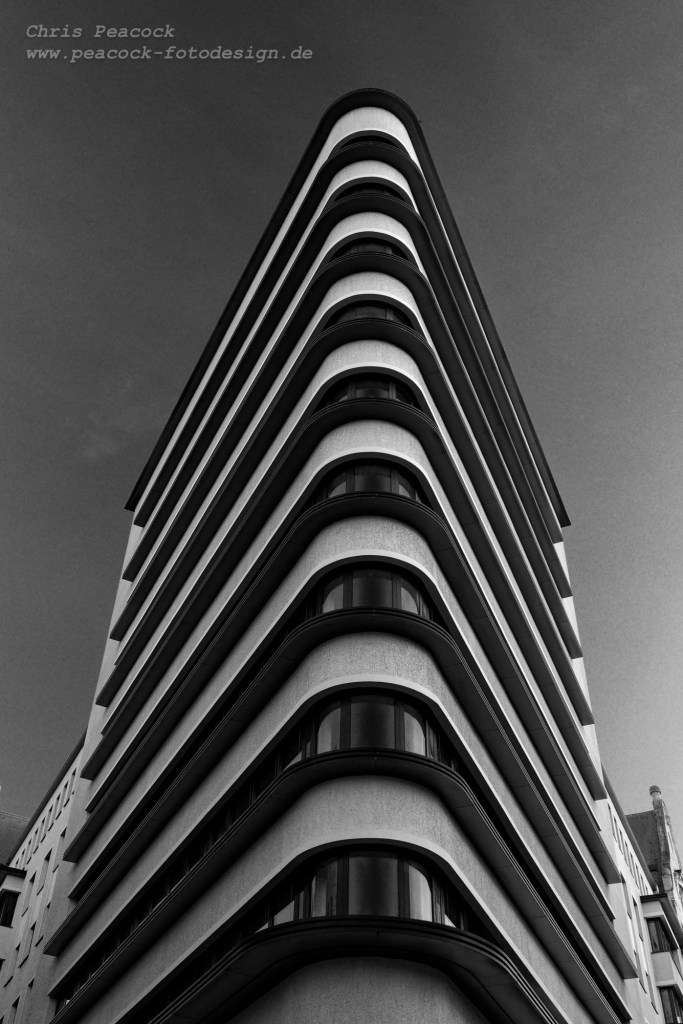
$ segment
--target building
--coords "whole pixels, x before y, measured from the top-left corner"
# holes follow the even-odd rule
[[[414,113],[391,94],[369,89],[342,97],[324,116],[129,500],[133,522],[103,663],[82,749],[36,979],[17,962],[1,1011],[5,1024],[156,1024],[185,1021],[297,1024],[497,1022],[509,1024],[607,1024],[677,1020],[681,933],[635,841],[601,767],[563,543],[566,513],[478,286]],[[45,856],[28,834],[12,860],[12,887],[25,886]],[[672,967],[658,994],[653,957],[664,953]]]
[[[44,1020],[49,1000],[49,960],[43,956],[46,935],[57,926],[63,915],[54,896],[59,873],[64,871],[63,854],[68,823],[75,803],[75,792],[83,740],[82,736],[32,817],[20,819],[21,826],[9,820],[17,817],[0,811],[0,829],[4,826],[6,837],[12,837],[11,849],[5,846],[0,866],[0,1024],[20,1024],[21,1020]]]
[[[656,883],[657,892],[666,894],[674,909],[679,921],[683,926],[683,886],[681,876],[681,863],[668,813],[658,786],[650,787],[653,809],[649,811],[635,813],[627,816],[628,822],[644,855],[651,873]]]

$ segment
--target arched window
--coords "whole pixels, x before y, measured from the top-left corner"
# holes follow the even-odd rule
[[[305,604],[305,619],[344,609],[363,608],[400,610],[427,619],[435,619],[434,610],[421,585],[411,576],[389,565],[364,565],[350,566],[327,577],[316,589]]]
[[[415,407],[419,406],[410,388],[402,382],[386,375],[369,373],[350,376],[336,382],[326,393],[318,408],[328,406],[342,401],[360,399],[380,399],[396,401]]]
[[[334,259],[352,255],[366,253],[378,253],[390,255],[405,259],[405,255],[399,247],[393,244],[378,238],[367,237],[353,240],[335,253]]]
[[[407,326],[411,326],[410,321],[407,316],[395,307],[389,304],[377,302],[362,302],[346,306],[333,315],[327,323],[326,328],[346,321],[368,319],[382,319],[392,321]]]
[[[368,143],[386,145],[395,148],[399,148],[396,142],[386,137],[374,134],[367,134],[369,135],[357,136],[348,140],[340,147],[340,151],[356,145]]]
[[[395,189],[387,185],[367,182],[359,182],[346,188],[335,197],[335,201],[361,195],[369,195],[390,197],[394,199],[405,201],[404,197]]]
[[[454,888],[432,864],[400,848],[380,847],[340,850],[333,856],[312,861],[283,884],[249,916],[244,926],[247,934],[287,923],[314,918],[365,917],[401,918],[430,922],[481,934],[485,931]]]
[[[241,818],[272,783],[292,766],[311,758],[346,750],[393,750],[411,753],[439,763],[464,776],[475,785],[442,729],[429,710],[417,700],[405,699],[402,693],[368,688],[340,693],[322,700],[307,713],[185,847],[160,874],[151,888],[130,909],[104,942],[95,944],[78,973],[60,993],[61,1006],[65,1005],[88,979],[149,916]],[[410,911],[405,915],[423,920],[438,920],[427,916],[432,892],[423,867],[408,863]],[[332,891],[325,880],[335,869],[322,867],[311,891],[311,916],[330,916],[322,911],[328,904],[320,893]],[[382,867],[378,862],[368,866],[358,860],[353,868],[360,880],[366,872]],[[363,889],[359,881],[350,908],[363,907]],[[273,924],[294,919],[277,916],[286,910],[281,908],[273,912]],[[358,909],[349,909],[349,913],[364,913]]]
[[[389,493],[427,504],[421,489],[410,472],[395,464],[376,461],[359,461],[337,467],[327,475],[315,493],[314,502],[352,493]]]
[[[173,1002],[211,972],[245,940],[258,933],[283,926],[313,920],[353,919],[360,924],[363,918],[377,918],[420,921],[451,929],[470,932],[490,941],[491,936],[455,888],[438,868],[426,859],[400,847],[355,847],[349,846],[322,857],[312,858],[265,898],[233,928],[223,933],[182,969],[131,1018],[131,1024],[148,1024]],[[70,1000],[62,995],[57,1004],[58,1011]]]

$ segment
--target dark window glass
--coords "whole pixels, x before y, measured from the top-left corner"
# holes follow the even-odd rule
[[[324,586],[322,597],[322,612],[327,613],[333,611],[342,609],[344,606],[344,576],[339,577],[335,577]]]
[[[357,464],[354,468],[354,491],[359,492],[366,491],[391,492],[391,470],[389,466],[384,466],[377,464]]]
[[[365,849],[337,850],[334,856],[309,863],[264,899],[228,933],[222,935],[165,986],[131,1019],[131,1024],[147,1024],[210,971],[244,939],[267,929],[313,918],[331,918],[348,916],[402,917],[467,929],[488,937],[478,921],[468,913],[460,896],[432,865],[407,855],[407,851],[384,848],[380,850]],[[123,940],[123,935],[111,937],[106,945],[93,953],[83,971],[57,993],[57,1013],[64,1007]],[[675,995],[669,990],[661,990],[664,1007],[678,1006]],[[679,1017],[670,1014],[665,1020],[680,1021]]]
[[[317,730],[317,741],[316,745],[317,753],[322,753],[340,749],[341,745],[341,705],[337,704],[324,713]]]
[[[310,913],[312,917],[336,916],[338,908],[338,863],[336,859],[319,868],[313,877],[311,887]]]
[[[351,242],[337,251],[334,258],[338,258],[350,255],[364,253],[380,253],[405,258],[404,253],[396,246],[383,240],[375,238],[366,238],[362,239],[357,239]]]
[[[325,581],[309,598],[304,605],[305,617],[310,618],[315,615],[325,614],[347,608],[394,608],[431,620],[433,615],[430,603],[424,595],[419,584],[411,579],[390,569],[372,566],[360,566]]]
[[[405,704],[403,708],[404,740],[404,750],[425,756],[427,752],[426,734],[423,716],[415,709]]]
[[[381,695],[370,695],[351,698],[350,747],[372,747],[392,749],[395,747],[395,701],[390,697]]]
[[[390,399],[390,383],[387,378],[379,377],[365,377],[363,378],[357,378],[355,382],[355,398],[386,399]]]
[[[404,578],[400,578],[400,606],[402,610],[418,615],[425,615],[424,603],[420,592],[414,584]]]
[[[671,946],[667,934],[659,919],[647,919],[647,924],[651,942],[652,952],[654,953],[666,951],[671,951]]]
[[[377,302],[363,302],[350,305],[344,307],[331,317],[326,326],[330,326],[343,322],[359,319],[384,319],[394,321],[404,325],[411,326],[408,317],[394,306]]]
[[[387,376],[376,374],[374,375],[360,375],[347,378],[334,384],[328,391],[318,408],[324,407],[346,400],[366,398],[394,400],[414,407],[418,405],[412,392],[407,386]]]
[[[335,201],[347,198],[356,195],[378,195],[387,196],[395,199],[404,200],[404,197],[395,189],[387,185],[381,185],[373,183],[367,183],[359,182],[348,187],[337,195]]]
[[[429,921],[433,920],[432,901],[432,893],[430,883],[426,873],[422,867],[416,863],[411,861],[408,866],[409,878],[409,911],[408,916],[414,919]]]
[[[391,608],[393,604],[392,596],[393,592],[393,573],[380,569],[364,568],[354,570],[352,576],[352,606],[357,607],[378,607]]]
[[[6,890],[0,894],[0,926],[11,927],[12,925],[14,913],[18,899],[19,894]]]
[[[396,857],[373,854],[352,854],[349,858],[349,915],[398,916],[398,861]]]
[[[379,143],[396,148],[399,148],[396,142],[382,136],[370,134],[371,135],[358,136],[351,139],[344,143],[340,148],[340,150],[346,149],[352,146],[364,143]]]
[[[342,467],[338,467],[325,478],[312,499],[313,503],[344,494],[368,492],[397,494],[423,504],[427,503],[422,491],[409,473],[389,463],[354,462]]]
[[[683,1020],[683,1006],[674,988],[661,988],[660,993],[664,1015],[665,1024],[682,1024]]]
[[[334,751],[362,748],[409,751],[441,762],[462,773],[448,741],[427,711],[389,691],[351,692],[313,708],[245,780],[228,802],[204,825],[189,845],[164,869],[152,888],[130,909],[110,935],[85,958],[82,972],[58,998],[69,999],[146,919],[233,826],[239,827],[241,818],[275,778],[304,759]],[[381,855],[382,864],[356,864],[356,907],[365,899],[360,881],[371,873],[382,873],[385,860],[389,864],[387,880],[377,898],[385,906],[398,906],[401,915],[425,918],[427,902],[425,877],[432,893],[434,921],[456,927],[468,928],[465,910],[455,895],[435,877],[425,865],[398,859]],[[260,908],[250,917],[247,930],[250,934],[269,926],[313,916],[347,914],[349,865],[347,856],[331,860],[278,891],[269,906]],[[7,892],[0,897],[3,924],[10,925],[17,894]],[[395,893],[398,884],[398,903],[385,893]],[[395,913],[391,911],[371,910],[367,913]],[[378,855],[363,852],[364,859]]]
[[[333,497],[347,493],[347,471],[345,470],[334,475],[329,481],[327,485],[327,490],[326,497]]]

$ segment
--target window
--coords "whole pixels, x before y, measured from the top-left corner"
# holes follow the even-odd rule
[[[33,946],[33,942],[35,935],[36,922],[29,929],[23,955],[22,962],[23,963],[29,955]]]
[[[333,315],[327,323],[326,327],[353,320],[372,319],[382,319],[392,321],[407,326],[411,326],[409,318],[393,305],[379,302],[365,301],[346,306]]]
[[[11,927],[13,922],[14,913],[18,899],[18,893],[7,890],[5,890],[0,893],[0,926],[7,927]]]
[[[665,1024],[683,1024],[683,1004],[674,988],[661,988],[660,993],[664,1015]]]
[[[408,575],[385,566],[361,565],[328,577],[313,592],[305,603],[303,614],[303,620],[343,609],[364,608],[400,610],[425,619],[436,620],[436,614],[420,583]]]
[[[378,253],[390,255],[401,258],[406,258],[403,252],[398,246],[378,238],[361,238],[356,239],[339,249],[334,255],[334,259],[357,254],[370,253]]]
[[[650,918],[646,920],[650,939],[652,953],[656,953],[671,951],[672,946],[660,918]]]
[[[5,982],[5,986],[11,980],[15,972],[16,967],[19,956],[21,946],[19,944],[14,948],[10,965],[7,978]]]
[[[208,821],[189,844],[157,878],[153,886],[135,903],[103,941],[94,948],[82,964],[84,979],[90,977],[143,922],[223,836],[236,824],[274,780],[290,768],[309,758],[349,749],[389,749],[415,754],[437,762],[466,777],[474,789],[474,783],[431,713],[417,701],[403,699],[403,694],[369,689],[344,693],[317,705],[289,733],[235,793],[231,800]],[[426,891],[419,872],[424,870],[416,863],[410,870],[413,912],[400,915],[449,923],[456,920],[445,909],[437,917],[419,917],[425,910]],[[314,907],[327,906],[332,898],[332,875],[328,873],[323,896],[323,875],[314,885]],[[288,899],[274,911],[279,921],[294,920]],[[365,868],[359,863],[352,868],[360,878]],[[316,910],[308,916],[330,916]],[[362,890],[356,887],[352,891],[358,895]]]
[[[331,858],[316,862],[302,870],[281,886],[247,918],[244,931],[248,934],[289,922],[316,917],[392,917],[425,921],[486,934],[451,885],[429,864],[391,848],[365,848],[340,852]]]
[[[396,142],[386,137],[374,134],[367,134],[369,135],[356,136],[348,140],[340,147],[340,151],[355,145],[371,143],[372,144],[381,144],[397,148],[399,147]]]
[[[45,883],[46,878],[50,861],[52,851],[49,851],[45,857],[44,857],[42,865],[38,883],[37,892],[41,891]]]
[[[35,872],[30,879],[26,890],[22,907],[22,916],[28,911],[31,900],[36,878]]]
[[[399,191],[387,185],[368,182],[358,182],[341,191],[335,198],[335,202],[339,200],[350,198],[356,196],[366,196],[371,195],[388,197],[405,201]]]
[[[353,462],[336,468],[328,474],[315,493],[313,503],[353,493],[388,493],[408,498],[423,504],[427,503],[422,491],[411,473],[394,464],[377,461],[375,462]]]
[[[18,997],[11,1006],[8,1020],[8,1024],[15,1024],[19,1003]]]
[[[329,389],[318,408],[322,408],[342,401],[364,399],[397,401],[417,408],[418,403],[409,387],[393,378],[386,375],[369,373],[345,378],[339,381]]]
[[[447,879],[433,865],[397,848],[349,848],[336,851],[334,855],[311,861],[278,887],[234,928],[211,945],[185,969],[175,975],[172,981],[131,1018],[130,1024],[147,1024],[216,965],[242,941],[264,931],[313,919],[380,917],[423,921],[453,929],[467,930],[485,938],[489,935]],[[57,995],[57,1012],[69,1003],[86,979],[73,978]]]

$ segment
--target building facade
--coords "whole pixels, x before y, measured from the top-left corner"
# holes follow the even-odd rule
[[[410,109],[392,94],[370,90],[344,96],[325,114],[130,498],[133,523],[99,681],[84,740],[37,975],[8,990],[3,1024],[158,1024],[185,1021],[296,1024],[492,1022],[511,1024],[609,1024],[676,1020],[680,938],[602,772],[563,544],[568,519],[477,283],[417,121]],[[661,923],[674,980],[657,988],[644,905]],[[31,874],[42,855],[28,835],[9,867]]]

